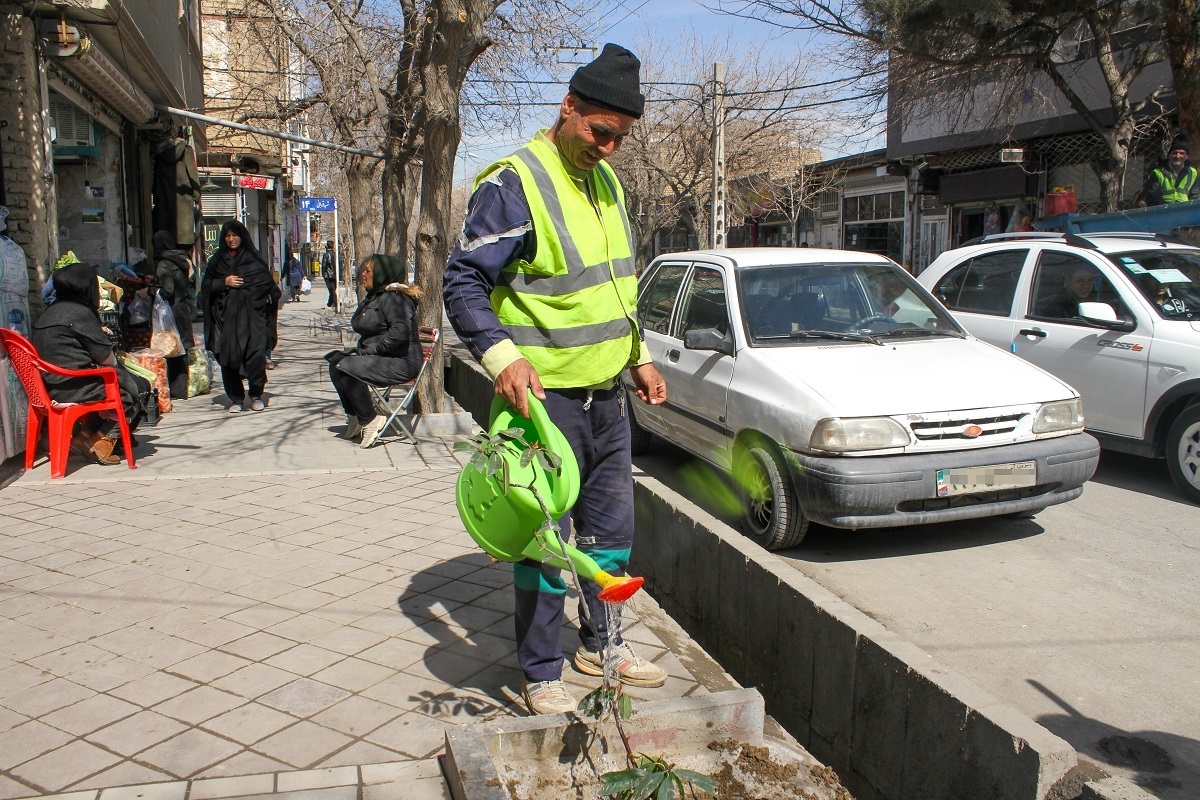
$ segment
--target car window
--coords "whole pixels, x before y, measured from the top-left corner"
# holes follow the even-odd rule
[[[1133,282],[1161,316],[1168,319],[1195,319],[1200,317],[1200,250],[1165,249],[1157,248],[1153,250],[1129,252],[1110,257]]]
[[[1021,270],[1028,255],[1027,248],[990,253],[974,257],[951,270],[935,287],[934,293],[947,307],[956,310],[1007,316],[1011,313],[1012,305]]]
[[[919,284],[893,263],[823,263],[802,265],[783,265],[741,270],[738,277],[747,334],[752,346],[774,346],[818,342],[826,345],[830,340],[861,341],[864,334],[877,337],[961,335],[961,329]]]
[[[1100,302],[1109,304],[1121,320],[1133,320],[1132,316],[1113,285],[1092,262],[1073,254],[1045,249],[1039,256],[1030,303],[1029,314],[1030,318],[1049,319],[1071,324],[1087,325],[1079,316],[1079,302]]]
[[[722,274],[718,270],[707,267],[696,267],[685,295],[679,334],[680,339],[687,331],[712,328],[725,336],[729,330],[729,323],[725,291]]]
[[[666,334],[669,328],[671,319],[677,300],[679,289],[687,270],[687,265],[679,264],[664,264],[648,277],[648,281],[642,292],[638,306],[638,316],[639,322],[645,330]]]

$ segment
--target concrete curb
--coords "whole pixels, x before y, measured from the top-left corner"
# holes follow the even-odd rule
[[[817,758],[834,769],[859,800],[986,800],[1044,800],[1079,762],[1073,746],[964,677],[938,664],[929,654],[896,635],[656,480],[636,478],[635,496],[638,537],[629,571],[643,576],[659,605],[737,680],[762,692],[770,714]],[[448,349],[447,391],[478,420],[486,415],[494,393],[492,381],[463,349]],[[1110,778],[1086,784],[1082,797],[1098,800],[1143,800],[1151,796],[1124,779]]]

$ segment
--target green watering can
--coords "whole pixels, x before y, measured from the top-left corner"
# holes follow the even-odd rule
[[[601,585],[600,599],[606,602],[623,602],[640,590],[645,580],[639,577],[614,576],[601,569],[593,559],[561,540],[556,531],[542,531],[547,516],[532,491],[514,484],[533,485],[551,517],[556,520],[566,515],[577,500],[580,488],[579,467],[573,451],[560,430],[554,425],[541,402],[529,392],[530,419],[525,419],[497,395],[490,410],[490,435],[514,428],[522,429],[524,440],[557,454],[563,460],[558,471],[547,471],[533,458],[527,466],[521,466],[522,447],[518,443],[506,442],[501,456],[508,462],[510,488],[504,493],[499,474],[486,475],[470,464],[464,466],[456,484],[456,505],[465,527],[477,544],[491,557],[508,562],[516,562],[526,558],[563,568],[573,565],[578,575]]]

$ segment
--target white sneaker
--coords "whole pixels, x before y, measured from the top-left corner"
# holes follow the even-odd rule
[[[262,411],[266,408],[265,404],[261,398],[256,397],[252,399],[251,406],[251,410],[256,411]]]
[[[560,680],[527,683],[522,693],[528,709],[533,714],[556,714],[571,713],[577,711],[577,702],[567,690],[564,681]]]
[[[241,403],[237,403],[230,405],[227,411],[233,414],[242,413],[244,409]]]
[[[385,417],[378,415],[362,426],[360,448],[365,449],[370,448],[379,438],[383,431]]]
[[[641,657],[628,642],[624,642],[610,649],[609,658],[621,682],[627,685],[642,687],[661,687],[666,681],[667,675],[665,671]],[[599,654],[590,652],[581,647],[576,651],[573,661],[576,668],[582,673],[595,676],[603,675],[603,665]]]
[[[343,435],[346,440],[351,440],[359,436],[362,430],[362,426],[355,415],[349,414],[346,418],[346,429]]]

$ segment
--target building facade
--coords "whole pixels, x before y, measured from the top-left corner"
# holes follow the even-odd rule
[[[198,10],[187,0],[130,0],[122,3],[94,0],[86,4],[63,6],[0,4],[0,68],[10,79],[0,86],[0,203],[10,210],[7,233],[25,250],[30,280],[30,307],[35,315],[40,307],[40,290],[58,257],[70,249],[83,262],[101,266],[137,262],[150,253],[155,229],[171,229],[186,248],[196,239],[195,211],[199,185],[195,181],[195,139],[203,133],[162,110],[167,107],[199,107],[203,102]]]

